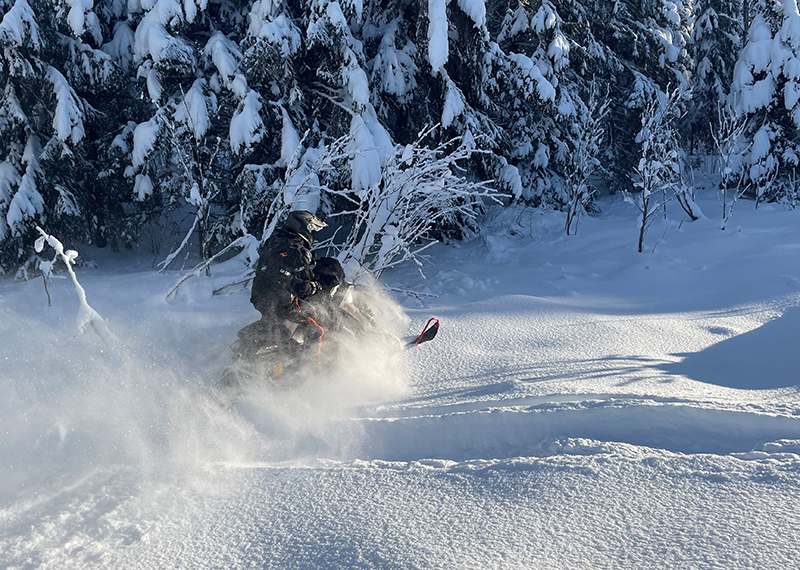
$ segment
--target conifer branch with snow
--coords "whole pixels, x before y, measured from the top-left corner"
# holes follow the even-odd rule
[[[396,147],[383,166],[380,181],[359,192],[337,191],[330,192],[345,197],[353,204],[353,211],[348,215],[350,231],[342,242],[334,244],[344,265],[352,262],[362,271],[378,276],[387,269],[405,261],[411,261],[421,267],[420,253],[436,241],[430,232],[446,224],[465,232],[475,228],[473,224],[485,201],[499,202],[499,196],[488,182],[472,182],[465,177],[461,165],[476,152],[474,139],[470,136],[458,137],[431,147],[425,142],[438,127],[432,127],[420,133],[417,140],[412,144]]]

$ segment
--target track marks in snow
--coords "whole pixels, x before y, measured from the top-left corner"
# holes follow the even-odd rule
[[[411,461],[425,459],[444,459],[458,461],[552,454],[547,445],[554,440],[577,438],[609,442],[618,442],[682,453],[726,454],[748,452],[767,442],[785,439],[800,439],[800,416],[770,414],[754,409],[723,409],[679,402],[660,402],[646,399],[622,400],[616,396],[602,399],[512,406],[463,409],[446,412],[439,408],[429,412],[418,410],[417,415],[358,419],[351,424],[336,427],[359,432],[362,442],[358,458],[394,461]]]
[[[282,536],[273,552],[275,566],[407,568],[780,568],[793,567],[799,551],[791,539],[797,525],[797,491],[800,487],[800,456],[787,452],[798,443],[776,442],[776,453],[750,458],[702,454],[688,455],[618,443],[568,439],[552,441],[543,449],[549,456],[455,461],[440,459],[394,462],[378,460],[338,463],[302,468],[267,465],[239,465],[221,470],[243,479],[252,491],[246,498],[246,509],[238,509],[223,525],[234,535]],[[348,548],[337,547],[335,558],[308,560],[326,548],[317,542],[321,535],[328,545],[346,535]],[[326,532],[309,533],[307,512],[314,512],[314,524]],[[287,513],[298,513],[299,523],[287,523]],[[350,523],[342,526],[342,512],[350,514]],[[294,549],[295,544],[314,544],[313,548]]]

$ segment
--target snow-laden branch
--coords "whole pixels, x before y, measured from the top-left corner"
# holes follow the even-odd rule
[[[198,225],[199,220],[199,216],[195,215],[192,225],[185,235],[180,245],[162,261],[158,264],[161,273],[166,272],[175,260],[188,244]]]
[[[719,127],[711,130],[712,138],[719,157],[720,165],[720,197],[722,213],[721,222],[721,229],[725,230],[735,204],[745,193],[750,188],[749,184],[743,184],[745,179],[744,166],[745,155],[750,151],[753,143],[745,144],[744,137],[747,125],[746,118],[742,116],[738,117],[729,112],[725,113],[720,106],[718,109]]]
[[[441,229],[443,223],[467,232],[484,200],[497,201],[499,196],[488,182],[472,182],[461,175],[461,164],[476,152],[474,139],[470,136],[457,137],[429,148],[424,142],[438,127],[432,127],[420,133],[413,145],[397,146],[382,167],[381,182],[357,193],[345,190],[330,192],[348,198],[356,207],[352,213],[350,230],[344,241],[336,246],[340,252],[339,257],[346,266],[350,261],[358,264],[360,270],[378,276],[387,269],[405,261],[412,261],[421,266],[419,254],[435,242],[431,236],[431,230]]]
[[[282,185],[267,208],[261,242],[269,238],[286,212],[309,194],[329,198],[328,203],[337,203],[339,209],[328,213],[330,220],[342,220],[340,228],[318,247],[334,249],[345,266],[352,265],[349,275],[363,271],[378,277],[386,269],[410,260],[421,266],[419,254],[434,243],[430,233],[444,226],[468,232],[485,200],[498,200],[500,196],[487,182],[475,182],[467,180],[460,165],[477,153],[472,135],[458,137],[430,147],[428,141],[438,127],[434,126],[424,130],[413,144],[387,149],[386,158],[377,164],[358,159],[361,153],[374,153],[375,148],[354,144],[359,134],[357,130],[327,143],[324,147],[309,149],[300,161],[291,160],[296,167],[287,168]],[[342,175],[349,177],[351,183],[342,188]],[[359,172],[359,168],[371,168],[369,175]],[[355,180],[370,182],[356,185]]]
[[[56,252],[57,257],[63,261],[76,289],[80,305],[77,320],[77,325],[80,332],[85,332],[90,326],[104,341],[116,341],[116,337],[111,333],[104,319],[88,304],[85,290],[81,286],[73,269],[78,252],[74,250],[65,250],[62,243],[55,237],[46,233],[40,226],[35,227],[41,235],[36,241],[35,249],[38,253],[42,252],[46,243],[50,245]]]
[[[248,251],[251,258],[253,257],[253,252],[256,248],[258,243],[255,237],[249,234],[247,234],[238,238],[213,256],[197,265],[192,271],[181,278],[166,295],[166,300],[176,294],[181,285],[190,279],[199,276],[204,273],[207,273],[211,265],[217,260],[227,253],[235,249],[240,248]]]

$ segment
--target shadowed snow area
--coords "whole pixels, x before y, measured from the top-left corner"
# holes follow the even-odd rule
[[[764,389],[785,388],[800,385],[800,347],[798,341],[800,330],[800,309],[793,307],[780,316],[749,332],[735,336],[727,329],[719,327],[710,329],[711,333],[721,335],[724,339],[700,352],[685,355],[681,362],[664,366],[665,371],[689,377],[699,381],[728,387],[746,389],[751,388]]]
[[[0,281],[0,511],[0,568],[28,569],[105,568],[551,568],[793,568],[800,557],[800,405],[800,224],[797,212],[739,202],[728,232],[709,219],[652,229],[648,253],[635,253],[636,215],[629,205],[607,200],[600,218],[585,218],[577,236],[563,236],[561,214],[511,209],[499,214],[482,237],[463,245],[433,247],[425,280],[412,266],[383,276],[389,287],[418,293],[384,300],[379,312],[401,335],[417,333],[431,315],[441,318],[437,339],[397,356],[374,346],[353,345],[339,370],[310,379],[294,390],[249,389],[230,412],[218,403],[212,388],[225,366],[237,330],[257,317],[244,290],[211,296],[238,268],[217,267],[212,278],[189,280],[169,302],[164,297],[180,276],[152,274],[141,254],[124,261],[94,251],[80,252],[99,266],[76,270],[92,306],[107,320],[116,342],[76,332],[77,297],[66,279],[51,282],[52,308],[39,281]],[[718,207],[713,196],[702,204],[708,216]]]

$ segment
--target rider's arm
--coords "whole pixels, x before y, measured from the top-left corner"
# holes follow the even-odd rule
[[[315,279],[310,266],[311,258],[310,251],[299,248],[291,248],[289,254],[291,257],[286,265],[291,275],[290,290],[298,299],[306,299],[321,290],[321,286]]]

